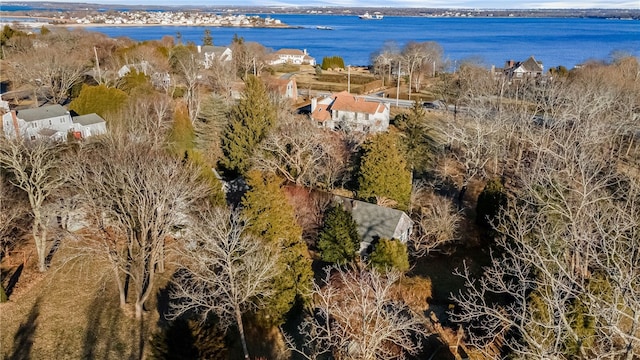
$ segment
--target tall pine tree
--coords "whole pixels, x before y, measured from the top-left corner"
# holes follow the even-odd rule
[[[257,314],[259,320],[265,325],[281,325],[284,321],[284,317],[297,301],[305,301],[306,295],[311,288],[313,277],[310,255],[302,237],[302,228],[297,224],[293,207],[288,203],[286,195],[281,186],[281,180],[274,175],[252,171],[247,174],[247,182],[251,189],[245,194],[242,202],[244,215],[248,218],[250,223],[248,230],[270,244],[277,244],[280,250],[280,260],[281,274],[273,280],[272,286],[275,295],[266,300],[268,304]]]
[[[391,133],[380,133],[367,141],[362,147],[363,151],[359,172],[358,197],[366,201],[373,202],[379,199],[391,200],[397,209],[406,210],[409,204],[411,191],[411,172],[408,168],[405,156],[398,145],[397,136]]]
[[[244,174],[251,168],[251,158],[256,147],[264,138],[269,131],[275,126],[276,118],[275,106],[270,101],[266,87],[258,77],[248,75],[244,93],[239,102],[231,109],[230,120],[222,140],[222,146],[224,157],[220,163],[228,170],[240,174]]]
[[[321,251],[322,260],[327,262],[343,264],[354,260],[358,254],[360,246],[361,239],[357,231],[357,225],[348,211],[344,210],[342,205],[338,204],[327,211],[324,221],[324,225],[319,235],[318,247]]]

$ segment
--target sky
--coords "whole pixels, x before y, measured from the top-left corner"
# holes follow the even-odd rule
[[[147,5],[196,5],[219,6],[223,5],[238,6],[299,6],[303,7],[316,6],[357,7],[372,7],[445,8],[514,9],[561,9],[574,8],[578,9],[593,8],[609,8],[640,9],[640,0],[591,0],[577,1],[573,0],[561,1],[529,1],[477,0],[433,0],[429,1],[421,0],[290,0],[157,0],[63,0],[53,2],[80,2],[106,4]],[[31,2],[28,0],[20,2]]]

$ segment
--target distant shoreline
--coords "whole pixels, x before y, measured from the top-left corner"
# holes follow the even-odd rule
[[[126,23],[115,24],[105,23],[79,23],[70,21],[64,22],[58,18],[39,16],[11,15],[4,11],[0,13],[0,20],[4,18],[31,20],[35,21],[0,21],[1,26],[15,24],[19,27],[32,28],[44,26],[67,27],[142,27],[165,26],[175,26],[212,27],[235,28],[263,28],[286,29],[292,29],[301,28],[298,26],[292,26],[285,24],[253,25],[234,25],[210,23],[189,24],[179,23],[170,23],[166,24],[156,23],[146,23],[142,24]]]

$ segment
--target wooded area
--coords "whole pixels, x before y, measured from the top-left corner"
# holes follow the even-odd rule
[[[234,38],[232,61],[214,61],[207,69],[198,59],[197,46],[171,37],[140,43],[77,30],[54,29],[31,35],[6,27],[0,36],[2,77],[13,90],[27,94],[10,105],[19,109],[59,103],[80,115],[97,113],[107,121],[108,134],[57,142],[0,135],[0,293],[1,350],[3,358],[314,359],[634,359],[640,357],[640,64],[637,58],[617,55],[608,62],[589,62],[577,69],[548,71],[543,77],[515,79],[497,75],[473,61],[459,63],[454,72],[444,71],[441,47],[435,43],[408,43],[402,50],[387,43],[372,59],[371,73],[390,89],[403,83],[409,99],[418,99],[412,109],[396,109],[389,131],[376,134],[320,128],[298,110],[309,98],[294,102],[269,87],[269,79],[278,72],[263,61],[268,52],[262,45]],[[361,252],[362,239],[354,213],[358,200],[407,214],[413,223],[409,239],[377,237]],[[420,96],[435,97],[445,105],[439,109],[424,109]],[[118,76],[123,65],[143,64],[143,68]],[[157,74],[168,74],[172,82],[157,82]],[[435,268],[444,261],[448,269]]]

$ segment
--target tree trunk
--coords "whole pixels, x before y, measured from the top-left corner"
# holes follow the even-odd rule
[[[38,267],[40,272],[44,272],[47,270],[46,257],[46,235],[47,237],[46,227],[42,223],[42,218],[39,211],[37,209],[34,213],[34,221],[32,229],[32,233],[36,247],[36,250],[38,258]]]
[[[164,273],[165,271],[165,241],[161,239],[159,246],[160,247],[158,255],[158,260],[156,265],[157,267],[157,272],[160,273]]]
[[[243,348],[244,356],[245,359],[250,359],[249,355],[246,342],[242,320],[242,315],[238,307],[235,308],[235,313],[236,321],[240,335],[242,347]]]
[[[135,319],[139,321],[141,321],[143,316],[144,304],[142,300],[140,299],[138,299],[135,304]]]
[[[119,299],[120,307],[123,308],[126,306],[126,296],[125,287],[123,282],[119,275],[118,268],[117,266],[114,266],[113,271],[114,269],[114,274],[119,293]]]

